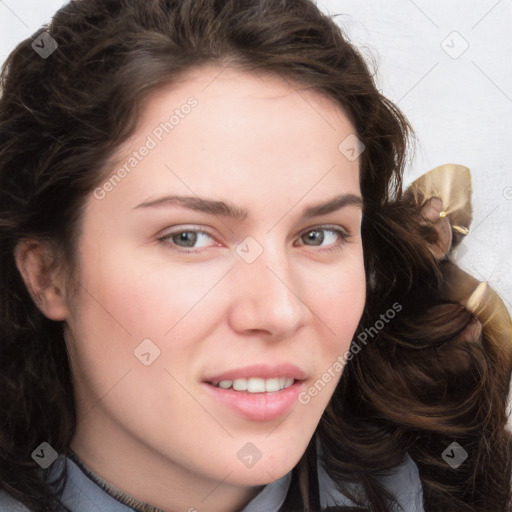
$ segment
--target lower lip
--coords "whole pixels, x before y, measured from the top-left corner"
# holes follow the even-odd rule
[[[298,396],[303,386],[303,381],[296,381],[291,386],[282,390],[274,392],[250,393],[246,391],[236,391],[232,389],[225,389],[204,383],[208,392],[216,399],[225,404],[233,410],[250,420],[257,421],[268,421],[276,419],[287,413],[298,400]]]

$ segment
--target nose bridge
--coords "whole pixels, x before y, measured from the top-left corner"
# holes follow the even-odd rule
[[[253,237],[248,237],[238,245],[236,250],[237,254],[234,276],[237,291],[231,317],[234,328],[242,330],[265,330],[275,334],[279,333],[283,335],[295,330],[299,325],[305,321],[308,310],[300,297],[301,289],[297,276],[290,267],[290,258],[285,249],[284,244],[280,242],[277,236],[266,235],[261,237],[262,242]]]

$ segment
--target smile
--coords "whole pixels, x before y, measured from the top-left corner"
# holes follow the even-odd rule
[[[246,391],[250,393],[276,392],[292,386],[295,380],[293,378],[279,377],[266,379],[253,377],[255,378],[240,378],[233,380],[223,380],[217,383],[213,382],[210,384],[223,389],[232,389],[236,391]]]

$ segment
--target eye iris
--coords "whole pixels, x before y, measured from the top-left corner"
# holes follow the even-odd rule
[[[308,232],[307,236],[308,240],[315,242],[319,241],[320,246],[324,239],[324,235],[322,230],[312,230]],[[318,236],[316,235],[321,234]]]
[[[187,242],[190,244],[185,246],[188,247],[193,247],[195,244],[197,240],[197,233],[195,233],[191,231],[186,231],[177,234],[173,236],[173,241],[176,241],[176,239],[179,241]]]

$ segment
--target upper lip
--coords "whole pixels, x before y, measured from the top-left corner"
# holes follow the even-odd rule
[[[226,380],[233,380],[241,378],[262,378],[267,379],[281,377],[292,378],[296,380],[302,380],[306,378],[306,375],[304,371],[296,365],[288,363],[274,365],[258,364],[230,370],[221,374],[214,375],[205,379],[205,382],[216,383]]]

